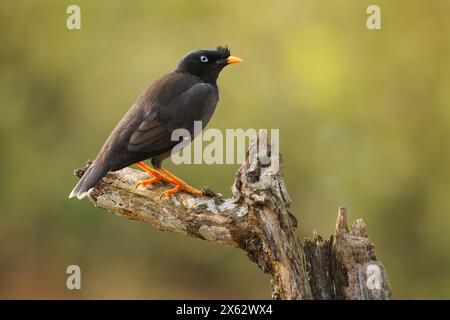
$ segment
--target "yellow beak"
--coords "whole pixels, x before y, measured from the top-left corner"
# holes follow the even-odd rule
[[[243,60],[237,57],[233,56],[229,56],[227,59],[227,64],[239,63],[243,62]]]

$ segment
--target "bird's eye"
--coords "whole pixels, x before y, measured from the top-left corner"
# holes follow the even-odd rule
[[[202,56],[201,55],[200,60],[205,63],[206,61],[207,63],[208,59],[206,56]]]

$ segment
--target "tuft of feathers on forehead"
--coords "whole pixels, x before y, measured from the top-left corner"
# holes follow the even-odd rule
[[[225,59],[229,57],[231,53],[229,48],[226,46],[218,46],[216,49],[216,50],[220,56],[222,56],[223,59]]]
[[[226,46],[219,46],[215,49],[206,49],[195,51],[193,53],[198,55],[203,54],[212,58],[217,59],[227,59],[230,55],[230,51],[228,47]]]

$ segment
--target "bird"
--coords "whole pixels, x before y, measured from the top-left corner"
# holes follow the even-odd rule
[[[215,111],[219,98],[219,92],[217,81],[219,74],[225,66],[242,62],[240,58],[231,55],[230,49],[226,46],[219,46],[214,49],[202,49],[189,52],[178,62],[173,72],[166,74],[147,87],[134,103],[112,131],[95,159],[75,186],[68,197],[81,199],[87,196],[90,192],[108,172],[119,170],[134,164],[149,174],[150,178],[137,183],[136,187],[143,187],[161,180],[172,184],[173,188],[163,192],[161,196],[170,196],[183,190],[194,195],[202,195],[203,192],[191,186],[162,167],[162,161],[169,157],[173,149],[183,143],[182,139],[174,141],[170,138],[174,130],[181,128],[188,130],[191,136],[194,132],[194,121],[201,121],[202,130],[206,126]],[[150,159],[153,168],[143,162]]]

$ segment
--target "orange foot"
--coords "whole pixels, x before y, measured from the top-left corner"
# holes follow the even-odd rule
[[[170,196],[180,191],[184,190],[190,193],[197,195],[203,195],[203,192],[190,186],[182,180],[177,177],[168,171],[162,168],[153,169],[147,166],[144,162],[139,162],[135,164],[154,177],[138,182],[136,186],[146,186],[155,182],[162,180],[170,183],[175,185],[175,187],[162,193],[161,197],[166,196]]]
[[[171,189],[164,192],[163,192],[162,196],[170,196],[180,191],[186,191],[192,194],[199,195],[203,195],[203,192],[190,186],[182,180],[177,177],[168,171],[160,167],[160,168],[157,169],[160,174],[168,181],[175,185],[175,187]]]
[[[158,173],[158,172],[142,162],[137,162],[136,165],[151,175],[152,175],[152,178],[141,181],[136,184],[136,188],[137,187],[141,186],[144,187],[148,185],[164,179],[162,175]]]

